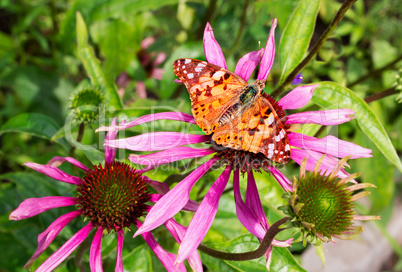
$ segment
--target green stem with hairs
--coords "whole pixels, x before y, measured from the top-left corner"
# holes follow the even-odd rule
[[[279,95],[284,91],[286,86],[292,82],[297,75],[313,58],[319,51],[325,42],[337,27],[347,11],[357,0],[346,0],[340,8],[337,13],[333,20],[325,31],[313,47],[309,53],[300,63],[286,78],[282,84],[271,94],[273,97],[277,97]]]

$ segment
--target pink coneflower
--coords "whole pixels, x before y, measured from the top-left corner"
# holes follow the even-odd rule
[[[103,235],[113,232],[117,234],[117,250],[115,271],[123,271],[122,253],[124,234],[124,230],[129,229],[132,224],[140,228],[142,223],[138,220],[152,207],[146,202],[156,202],[164,193],[170,191],[166,184],[151,180],[124,162],[115,161],[115,148],[105,146],[105,164],[94,165],[92,170],[71,157],[53,157],[46,166],[30,162],[25,163],[26,166],[57,180],[75,185],[77,193],[75,197],[51,196],[40,198],[31,198],[24,201],[10,215],[10,220],[19,220],[35,216],[50,209],[69,206],[77,205],[77,210],[68,213],[58,218],[42,233],[38,237],[38,247],[35,253],[24,267],[29,267],[48,247],[62,229],[73,219],[79,216],[85,217],[89,223],[74,235],[61,247],[39,266],[36,271],[51,271],[66,259],[87,237],[92,230],[96,231],[90,250],[89,259],[91,271],[102,271],[101,244]],[[165,251],[156,241],[151,232],[142,232],[142,236],[153,251],[168,271],[186,271],[184,264],[174,264],[177,255]],[[173,219],[165,222],[165,226],[180,244],[186,228],[178,224]],[[69,175],[56,167],[67,161],[85,172],[83,178]],[[188,260],[194,271],[202,271],[202,266],[199,254],[195,251],[189,256]],[[197,203],[191,202],[184,208],[194,212],[197,208]],[[118,132],[109,132],[105,140],[114,140]],[[148,190],[150,184],[160,194],[151,194]],[[116,120],[113,120],[112,125],[116,125]]]
[[[154,168],[160,165],[176,161],[213,155],[209,160],[192,172],[156,203],[146,217],[144,223],[138,230],[135,235],[151,230],[157,227],[180,211],[189,199],[190,190],[199,179],[217,162],[226,162],[226,168],[207,193],[192,220],[178,252],[177,262],[182,262],[190,252],[196,249],[206,234],[211,225],[216,213],[220,197],[230,177],[230,173],[234,170],[234,188],[237,213],[240,220],[245,227],[258,238],[262,238],[269,226],[258,200],[258,191],[255,187],[252,171],[259,171],[261,168],[273,174],[285,191],[292,191],[291,182],[276,168],[269,161],[264,155],[217,146],[211,139],[211,135],[199,135],[177,132],[153,132],[117,140],[106,141],[105,145],[116,148],[122,148],[135,151],[160,151],[145,155],[130,155],[129,158],[132,162]],[[291,147],[291,158],[299,164],[307,157],[306,170],[312,170],[322,154],[326,154],[320,166],[320,171],[329,173],[338,163],[338,158],[352,154],[353,158],[370,157],[371,150],[359,146],[330,136],[319,139],[295,132],[286,131]],[[288,127],[292,124],[310,124],[333,125],[341,124],[352,119],[354,112],[348,109],[343,109],[297,113],[286,116],[284,110],[301,108],[311,100],[313,91],[318,85],[305,85],[296,88],[277,101],[267,96],[273,106],[284,123]],[[265,82],[272,66],[275,52],[274,31],[277,23],[275,18],[269,35],[265,49],[251,52],[242,57],[237,64],[235,73],[247,81],[258,64],[260,64],[257,79]],[[149,122],[162,119],[181,121],[191,124],[195,124],[193,116],[183,113],[166,112],[143,116],[129,123],[108,128],[104,127],[97,130],[121,130]],[[204,49],[207,61],[226,69],[226,63],[221,49],[214,37],[211,26],[207,24],[204,34]],[[239,170],[248,173],[248,182],[246,202],[241,201],[238,185]],[[210,148],[196,148],[185,146],[200,143],[210,143]],[[289,246],[291,241],[274,241],[273,246]],[[341,179],[348,174],[341,168],[337,173]],[[267,263],[269,263],[270,250],[267,254]]]

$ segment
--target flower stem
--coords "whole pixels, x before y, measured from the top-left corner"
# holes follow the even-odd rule
[[[392,87],[390,88],[389,88],[380,92],[373,94],[369,96],[364,99],[366,103],[370,103],[377,100],[399,93],[399,91],[394,88],[396,87]],[[319,130],[315,133],[314,137],[318,137],[325,129],[328,126],[322,125]]]
[[[278,228],[283,224],[287,222],[291,218],[287,217],[281,219],[276,222],[269,228],[264,237],[259,248],[253,251],[242,253],[230,253],[217,250],[208,247],[202,244],[199,245],[198,249],[203,252],[207,254],[216,258],[227,260],[238,261],[242,261],[255,259],[260,257],[264,255],[270,247],[272,242],[274,238],[277,234],[286,228]]]
[[[357,0],[346,0],[341,6],[333,20],[319,39],[313,47],[309,53],[300,63],[286,78],[282,84],[273,92],[270,94],[274,97],[276,97],[283,92],[286,86],[292,82],[297,75],[312,59],[319,51],[325,42],[333,32],[339,24],[346,12]]]
[[[370,103],[374,101],[378,100],[391,95],[397,94],[400,92],[394,88],[396,87],[391,87],[393,88],[389,88],[378,93],[373,94],[369,96],[364,99],[366,103]]]
[[[368,79],[373,76],[377,75],[386,70],[391,68],[400,61],[402,60],[402,55],[398,57],[395,60],[380,68],[369,72],[369,73],[348,84],[347,87],[350,88]]]
[[[84,134],[85,126],[84,122],[82,122],[81,124],[80,122],[78,134],[76,141],[77,142],[81,142]],[[74,152],[76,148],[74,145],[72,145],[70,150],[69,155],[71,158],[72,156],[73,158]]]
[[[246,21],[246,17],[249,4],[249,0],[246,0],[242,9],[242,14],[240,27],[237,34],[235,41],[230,49],[227,53],[227,56],[230,56],[235,50],[237,46],[241,39],[242,35],[245,25]]]

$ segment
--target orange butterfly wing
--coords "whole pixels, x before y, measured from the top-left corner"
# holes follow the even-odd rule
[[[278,163],[286,163],[290,157],[290,150],[289,141],[284,126],[275,110],[268,100],[260,94],[258,94],[252,105],[245,105],[240,115],[237,115],[227,123],[221,125],[219,122],[220,118],[234,105],[238,102],[241,94],[248,83],[237,75],[227,70],[215,65],[202,61],[194,59],[179,59],[174,62],[173,67],[175,73],[185,85],[189,93],[192,104],[192,112],[198,126],[208,135],[214,133],[212,138],[217,144],[234,149],[248,151],[255,153],[262,153],[269,159]]]
[[[215,65],[200,60],[192,59],[179,59],[174,62],[173,67],[175,73],[186,86],[190,96],[192,107],[192,112],[199,127],[208,135],[214,132],[219,126],[218,122],[223,113],[231,106],[236,103],[243,87],[249,84],[234,73]]]
[[[217,129],[213,135],[212,139],[218,144],[224,146],[239,150],[244,150],[256,153],[263,153],[269,159],[278,163],[287,163],[290,158],[290,147],[287,135],[283,125],[273,107],[267,99],[260,95],[254,104],[246,109],[241,116],[235,118],[229,123]]]

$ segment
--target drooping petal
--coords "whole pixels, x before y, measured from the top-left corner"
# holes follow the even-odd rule
[[[275,167],[269,166],[268,169],[273,175],[285,191],[287,191],[291,192],[292,190],[292,184],[288,178],[284,175],[277,169]],[[293,150],[292,151],[293,153]]]
[[[306,171],[312,171],[316,164],[323,154],[322,153],[310,150],[298,149],[292,149],[291,155],[291,159],[295,161],[300,165],[305,158],[307,158],[306,167]],[[332,170],[336,167],[339,161],[338,159],[330,155],[326,155],[323,160],[320,166],[320,171],[322,174],[329,175]],[[343,168],[336,174],[340,178],[344,178],[348,176],[348,175]],[[355,182],[354,180],[350,182]]]
[[[236,169],[233,179],[233,184],[234,196],[236,207],[236,213],[239,220],[246,229],[252,234],[261,240],[265,234],[265,230],[259,222],[258,218],[250,208],[250,207],[246,205],[242,198],[240,193],[239,180],[239,171],[240,170]]]
[[[285,124],[310,124],[331,125],[336,125],[344,123],[349,121],[356,117],[352,116],[355,112],[349,109],[334,109],[336,110],[315,111],[298,113],[292,114],[287,116],[287,121],[286,119]]]
[[[144,239],[148,245],[151,249],[156,255],[168,272],[177,272],[186,271],[185,265],[183,264],[175,264],[176,255],[171,253],[166,252],[157,242],[153,236],[150,232],[146,232],[141,234]],[[141,228],[141,222],[137,221],[137,227]]]
[[[55,238],[62,229],[73,219],[81,214],[81,212],[79,211],[75,211],[71,212],[61,216],[54,221],[45,231],[38,235],[38,246],[36,251],[29,261],[25,264],[24,268],[30,267],[32,263],[45,251]]]
[[[87,237],[90,232],[94,226],[90,223],[83,228],[75,234],[64,244],[44,262],[38,268],[35,272],[44,272],[51,271],[54,269],[70,255]]]
[[[272,258],[272,254],[273,246],[271,245],[265,254],[266,262],[266,268],[269,272],[270,270],[270,265],[272,260],[271,256]]]
[[[258,219],[258,222],[267,230],[269,227],[269,225],[261,202],[256,184],[252,171],[248,171],[247,180],[246,200],[245,202],[248,207],[250,207]]]
[[[101,246],[103,231],[104,229],[101,227],[99,227],[95,235],[91,245],[89,257],[90,266],[91,272],[101,272],[103,271],[102,264],[101,250]]]
[[[31,162],[25,162],[24,165],[38,172],[60,181],[72,184],[77,185],[80,183],[80,178],[73,176],[70,175],[61,170],[54,166],[50,165],[43,165]]]
[[[206,149],[200,149],[188,147],[178,147],[166,150],[155,153],[144,155],[129,154],[129,160],[134,163],[142,165],[153,166],[157,166],[180,160],[201,157],[206,156],[215,152],[214,150],[208,148]]]
[[[171,218],[181,210],[188,202],[191,189],[194,185],[216,161],[220,158],[214,157],[199,167],[195,170],[189,175],[181,181],[171,190],[166,194],[157,202],[155,204],[145,218],[144,223],[137,231],[134,235],[134,237],[145,232],[150,231],[157,227],[161,225],[167,220]]]
[[[112,147],[106,145],[104,148],[105,148],[104,152],[105,158],[105,163],[110,163],[114,161],[116,152],[116,149]],[[117,131],[108,131],[107,136],[106,134],[105,140],[109,141],[110,140],[115,140],[117,135]],[[116,124],[116,117],[112,120],[111,125],[111,126],[115,126]]]
[[[185,235],[187,228],[183,226],[178,223],[173,219],[170,219],[165,222],[165,226],[173,236],[178,243],[180,244]],[[187,259],[193,271],[198,272],[202,272],[203,268],[201,260],[199,254],[197,250],[194,250],[189,256]]]
[[[179,248],[177,259],[176,261],[180,263],[184,261],[192,252],[196,250],[208,231],[214,219],[218,208],[219,200],[223,191],[225,188],[229,179],[232,166],[228,165],[222,174],[218,178],[208,191],[200,205],[197,211],[194,215],[190,223],[187,231]]]
[[[74,197],[49,196],[48,197],[38,198],[30,198],[25,200],[10,214],[9,219],[12,220],[20,220],[32,217],[50,209],[69,206],[77,204],[78,200]]]
[[[290,145],[301,148],[306,149],[317,151],[322,153],[331,155],[336,157],[341,158],[351,155],[351,159],[367,157],[372,157],[371,153],[371,149],[367,149],[353,143],[341,140],[331,135],[324,137],[320,139],[299,133],[288,133],[288,136]]]
[[[155,121],[160,120],[172,120],[190,123],[194,124],[196,123],[193,116],[185,113],[179,112],[164,112],[160,113],[151,114],[143,116],[142,116],[132,121],[128,122],[124,124],[120,124],[116,126],[103,126],[97,129],[96,128],[96,132],[102,131],[121,130],[127,129],[141,124]]]
[[[116,261],[115,272],[122,272],[124,271],[123,266],[122,253],[124,238],[124,234],[123,230],[119,229],[117,233],[117,242],[116,257]]]
[[[210,136],[206,135],[199,135],[189,134],[177,132],[155,132],[151,133],[147,133],[132,137],[122,139],[107,141],[109,140],[105,140],[105,144],[111,147],[120,148],[136,151],[153,151],[169,149],[179,146],[192,144],[204,142],[210,140]]]
[[[204,48],[204,52],[207,62],[217,65],[225,69],[227,69],[225,58],[223,54],[222,50],[220,46],[214,37],[213,30],[210,24],[209,25],[208,21],[204,31],[203,44]]]
[[[269,35],[267,41],[260,65],[259,72],[257,78],[259,80],[266,81],[273,64],[275,53],[275,29],[277,25],[277,21],[276,17],[273,21]]]
[[[251,75],[258,64],[261,60],[263,49],[261,49],[257,51],[253,51],[243,56],[238,62],[235,69],[235,74],[239,75],[241,77],[246,81],[248,81]]]
[[[160,194],[166,194],[170,189],[168,185],[166,183],[157,181],[151,180],[150,179],[144,176],[144,178],[146,178],[146,182]]]
[[[298,109],[304,106],[311,100],[313,93],[313,91],[317,88],[318,84],[314,84],[316,85],[309,85],[301,86],[297,87],[291,91],[286,95],[283,97],[278,101],[278,105],[282,107],[283,110],[290,109]]]
[[[77,167],[85,171],[89,171],[89,168],[82,164],[82,163],[71,157],[62,157],[56,156],[54,157],[46,164],[51,165],[57,167],[61,165],[62,163],[67,162],[68,162]]]

